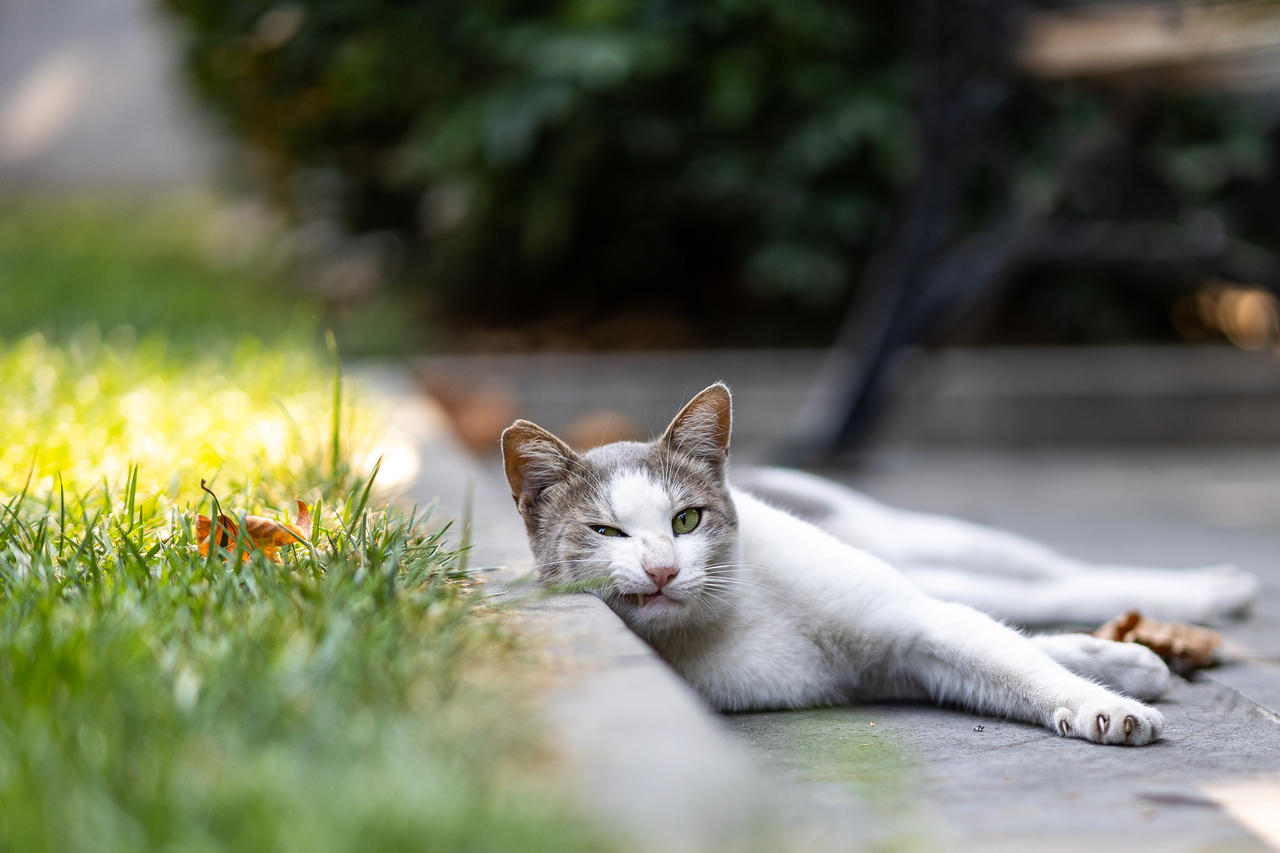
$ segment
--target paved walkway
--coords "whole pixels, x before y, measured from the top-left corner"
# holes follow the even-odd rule
[[[1226,627],[1227,637],[1255,655],[1174,690],[1162,706],[1169,724],[1158,745],[1135,750],[1095,746],[1059,738],[1037,728],[943,709],[896,704],[729,717],[711,714],[603,606],[590,597],[527,599],[522,618],[547,640],[553,683],[546,708],[550,730],[580,799],[638,850],[849,849],[871,846],[1076,850],[1092,846],[1150,846],[1160,850],[1280,849],[1275,803],[1280,802],[1280,596],[1280,455],[1270,451],[1093,451],[1020,453],[897,450],[877,457],[856,479],[829,472],[893,503],[955,514],[1027,533],[1087,558],[1180,565],[1234,562],[1265,577],[1264,600],[1253,618]],[[391,371],[373,383],[397,398],[402,441],[419,455],[411,493],[421,500],[439,496],[444,515],[464,514],[470,487],[477,563],[527,569],[530,558],[495,457],[471,458],[451,438],[437,406],[416,396],[404,376]]]

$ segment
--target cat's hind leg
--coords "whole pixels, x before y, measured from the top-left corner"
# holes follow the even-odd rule
[[[899,569],[932,596],[966,603],[997,617],[1025,625],[1098,624],[1132,608],[1158,619],[1210,623],[1248,610],[1261,589],[1257,577],[1231,566],[1190,569],[1150,569],[1090,564],[1059,553],[1025,537],[959,519],[889,507],[837,483],[808,473],[776,468],[754,468],[735,477],[741,487],[775,505],[814,524],[844,542],[874,554]]]
[[[808,521],[842,541],[880,557],[902,571],[914,566],[946,566],[953,569],[1032,580],[1062,577],[1077,571],[1080,564],[1034,541],[1007,532],[950,517],[890,507],[856,491],[816,475],[780,468],[753,468],[735,476],[735,484],[770,503]]]
[[[1256,577],[1232,567],[1178,570],[1136,569],[1117,567],[1085,568],[1064,576],[1034,580],[980,574],[956,568],[903,565],[903,574],[924,591],[937,598],[965,603],[997,618],[1027,626],[1065,624],[1098,625],[1127,610],[1136,609],[1153,618],[1210,624],[1249,607],[1261,588]]]

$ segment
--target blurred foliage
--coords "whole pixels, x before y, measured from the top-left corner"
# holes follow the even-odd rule
[[[1236,240],[1239,249],[1231,258],[1266,256],[1275,272],[1271,247],[1280,246],[1278,143],[1275,118],[1257,99],[1214,92],[1117,93],[1063,85],[1051,87],[1022,82],[999,128],[1008,135],[982,149],[986,161],[969,176],[976,185],[996,174],[1027,207],[1039,209],[1047,220],[1110,225],[1167,226],[1158,238],[1186,245]],[[1131,246],[1121,259],[1108,257],[1106,248],[1068,260],[1034,258],[1017,271],[997,314],[984,317],[976,332],[985,338],[1018,345],[1045,342],[1072,344],[1168,341],[1184,337],[1170,316],[1177,301],[1219,277],[1235,279],[1232,270],[1177,260],[1177,249],[1157,243]],[[1102,141],[1091,156],[1064,168],[1089,138]],[[970,206],[961,227],[982,227],[990,218]],[[984,199],[980,187],[970,187],[966,199]]]
[[[517,318],[568,303],[597,317],[640,299],[714,319],[734,293],[828,307],[839,300],[880,223],[880,205],[914,170],[908,75],[888,18],[827,0],[720,0],[696,4],[617,0],[570,0],[548,5],[492,0],[420,3],[355,0],[275,4],[253,0],[165,0],[190,23],[190,66],[201,89],[259,153],[277,197],[289,205],[334,204],[350,229],[398,231],[419,247],[420,279],[450,302]]]
[[[252,165],[284,206],[306,216],[333,215],[354,232],[392,232],[408,248],[404,279],[465,319],[525,322],[554,315],[568,329],[606,328],[605,337],[626,337],[609,323],[625,312],[672,310],[692,322],[685,338],[701,343],[826,339],[924,155],[916,109],[922,79],[956,69],[923,67],[916,21],[923,7],[814,0],[567,0],[537,4],[506,0],[399,2],[392,0],[163,0],[187,24],[189,68],[202,93],[256,153]],[[1013,80],[1005,59],[1011,37],[980,3],[939,8],[959,21],[944,47],[971,67],[978,99],[953,108],[1000,113],[967,177],[956,226],[969,231],[996,215],[1006,191],[1034,197],[1072,141],[1128,109],[1084,88]],[[1127,173],[1108,187],[1106,174],[1075,186],[1066,204],[1093,210],[1140,203],[1164,212],[1215,201],[1242,174],[1268,169],[1269,151],[1258,116],[1213,97],[1162,102],[1148,126],[1133,128],[1147,163],[1132,194]]]

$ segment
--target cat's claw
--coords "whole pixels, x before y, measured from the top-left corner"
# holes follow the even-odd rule
[[[1122,697],[1108,695],[1099,700],[1090,700],[1073,707],[1066,705],[1058,708],[1053,715],[1053,727],[1061,736],[1077,738],[1097,743],[1136,746],[1152,743],[1161,737],[1164,726],[1164,717],[1158,710]]]

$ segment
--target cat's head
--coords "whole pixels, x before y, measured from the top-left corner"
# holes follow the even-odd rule
[[[514,500],[524,520],[541,579],[548,584],[589,589],[605,600],[628,624],[646,634],[714,615],[725,596],[737,548],[737,519],[726,481],[732,402],[726,385],[716,383],[695,396],[678,414],[661,437],[651,442],[616,442],[579,454],[551,433],[530,422],[519,419],[502,434],[504,465]]]

